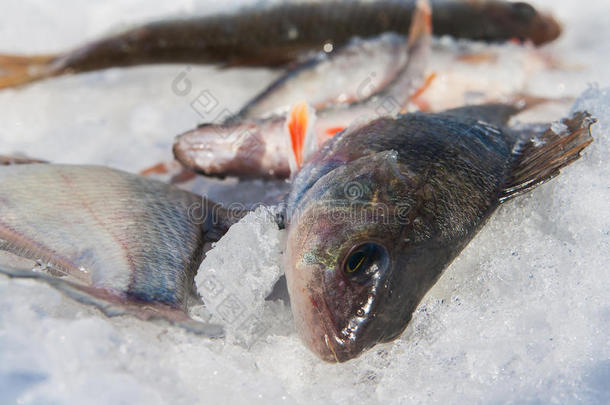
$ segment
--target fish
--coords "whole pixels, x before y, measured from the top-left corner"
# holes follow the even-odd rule
[[[292,106],[304,100],[315,110],[320,110],[350,104],[367,99],[388,85],[397,76],[407,63],[407,41],[404,36],[389,33],[367,39],[355,38],[345,45],[330,53],[323,51],[292,68],[246,104],[229,122],[235,122],[248,119],[263,118],[267,116],[286,114]]]
[[[292,311],[298,334],[309,349],[326,362],[344,362],[357,357],[377,344],[394,340],[404,331],[418,304],[451,263],[501,204],[532,189],[558,175],[561,169],[575,161],[593,140],[590,129],[595,121],[587,112],[577,112],[554,125],[506,126],[509,118],[522,109],[516,106],[497,104],[464,107],[437,113],[416,112],[381,118],[349,128],[328,141],[308,159],[293,180],[290,194],[286,201],[286,223],[285,272]]]
[[[194,276],[203,256],[205,243],[217,241],[242,215],[233,210],[229,211],[199,196],[160,182],[106,167],[50,164],[20,164],[0,167],[0,273],[13,277],[35,278],[51,285],[78,301],[96,306],[109,316],[128,314],[147,320],[163,320],[211,338],[223,337],[223,327],[193,320],[187,314],[188,304],[196,301],[193,291]]]
[[[65,53],[29,56],[4,54],[0,56],[0,88],[13,87],[60,75],[92,71],[115,67],[125,67],[149,64],[180,63],[217,64],[225,67],[236,66],[257,66],[272,67],[285,65],[301,58],[304,54],[339,47],[356,36],[366,38],[388,32],[406,35],[415,7],[415,0],[345,1],[336,0],[311,2],[299,1],[282,2],[270,5],[241,8],[234,11],[200,17],[168,19],[149,23],[83,45]],[[432,3],[436,11],[434,19],[435,35],[489,41],[524,40],[539,45],[555,40],[561,33],[561,26],[552,16],[541,13],[527,3],[496,0],[483,1],[437,0]]]
[[[307,132],[311,134],[311,146],[304,156],[314,150],[325,141],[357,120],[365,121],[377,116],[405,110],[420,88],[426,84],[424,73],[428,61],[432,30],[432,12],[427,1],[418,1],[418,7],[413,18],[408,41],[404,41],[400,48],[405,56],[403,66],[394,73],[386,85],[377,87],[366,81],[356,87],[368,87],[371,95],[347,104],[333,103],[318,111],[308,100],[295,104],[288,113],[279,113],[251,118],[233,117],[221,124],[204,124],[177,137],[173,149],[175,159],[187,169],[209,175],[274,178],[289,178],[301,161],[301,148],[288,141],[304,138]],[[259,103],[269,108],[273,99],[281,107],[280,100],[289,99],[284,90],[285,85],[294,76],[302,76],[312,69],[308,60],[294,72],[289,72],[272,85],[245,107],[245,111],[263,111]],[[312,86],[323,90],[312,96],[314,100],[333,99],[342,90],[333,88],[328,93],[321,82],[314,80],[300,87]],[[353,49],[348,48],[346,59],[350,59]],[[293,151],[297,153],[298,161],[292,161]],[[401,42],[393,38],[393,44]],[[336,73],[341,77],[341,68]],[[294,133],[298,127],[301,133]],[[344,59],[342,54],[338,59]]]

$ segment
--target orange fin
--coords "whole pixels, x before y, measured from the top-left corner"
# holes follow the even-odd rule
[[[0,55],[0,89],[20,86],[28,83],[56,75],[52,63],[57,57],[53,55],[47,56],[30,56]]]
[[[170,168],[168,167],[168,163],[164,162],[162,162],[147,168],[140,171],[139,174],[143,176],[160,175],[169,173],[170,172]]]
[[[334,136],[345,129],[347,127],[343,126],[336,126],[338,127],[333,127],[327,128],[325,132],[329,137],[333,137]]]
[[[312,154],[317,149],[317,143],[313,133],[313,127],[315,120],[315,110],[303,101],[293,106],[288,115],[286,125],[290,138],[290,144],[292,152],[290,156],[290,164],[291,174],[296,173],[308,156]]]

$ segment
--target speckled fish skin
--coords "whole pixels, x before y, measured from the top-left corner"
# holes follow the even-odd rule
[[[220,63],[228,65],[265,66],[281,65],[294,60],[307,51],[320,51],[325,43],[331,42],[338,47],[355,36],[368,37],[391,31],[401,34],[407,33],[415,1],[388,0],[384,1],[337,1],[285,2],[267,7],[256,7],[241,9],[234,12],[197,18],[160,21],[129,30],[121,34],[93,42],[62,55],[23,57],[8,55],[0,56],[0,65],[12,74],[0,79],[0,88],[20,85],[32,81],[63,74],[91,71],[105,68],[157,63]],[[531,40],[538,45],[556,39],[561,31],[559,24],[551,17],[540,14],[529,4],[500,1],[455,1],[439,0],[433,2],[435,35],[449,35],[453,37],[492,41],[503,41],[515,38]]]
[[[140,314],[145,318],[156,312],[173,320],[187,320],[184,314],[196,271],[202,258],[204,243],[216,240],[227,230],[232,221],[211,203],[198,196],[159,182],[112,169],[92,166],[76,166],[31,164],[0,167],[0,250],[36,261],[86,295],[121,306],[142,307]]]
[[[288,200],[287,225],[286,275],[293,313],[298,331],[306,345],[322,359],[331,362],[341,362],[354,358],[377,343],[391,341],[403,331],[420,301],[446,268],[478,231],[502,201],[527,191],[558,174],[560,168],[578,158],[580,151],[592,141],[588,130],[593,121],[584,112],[563,121],[567,129],[565,134],[556,135],[548,128],[515,132],[503,126],[516,108],[505,106],[465,107],[439,114],[418,113],[377,119],[367,124],[347,130],[331,140],[306,163],[296,177]],[[345,271],[351,252],[358,251],[360,246],[373,246],[375,262],[355,275]]]

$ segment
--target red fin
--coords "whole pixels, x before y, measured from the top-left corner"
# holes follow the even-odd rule
[[[169,173],[170,170],[167,163],[163,162],[162,162],[148,168],[144,169],[139,172],[140,175],[145,176],[149,176],[155,174],[165,174]]]
[[[339,126],[335,127],[333,127],[327,128],[324,133],[330,137],[332,137],[334,136],[345,129],[347,127],[343,126]]]
[[[309,114],[308,107],[305,102],[299,102],[290,111],[287,124],[290,136],[292,149],[296,164],[297,170],[303,164],[303,149],[308,128]]]

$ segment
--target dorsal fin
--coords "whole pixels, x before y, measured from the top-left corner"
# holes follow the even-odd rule
[[[494,103],[479,105],[467,106],[446,110],[444,114],[481,120],[496,126],[504,126],[507,124],[511,117],[522,111],[526,107],[518,105]]]
[[[317,141],[313,129],[315,121],[315,110],[305,102],[301,102],[293,106],[287,118],[286,125],[291,147],[290,162],[291,175],[295,174],[304,162],[317,148]]]

